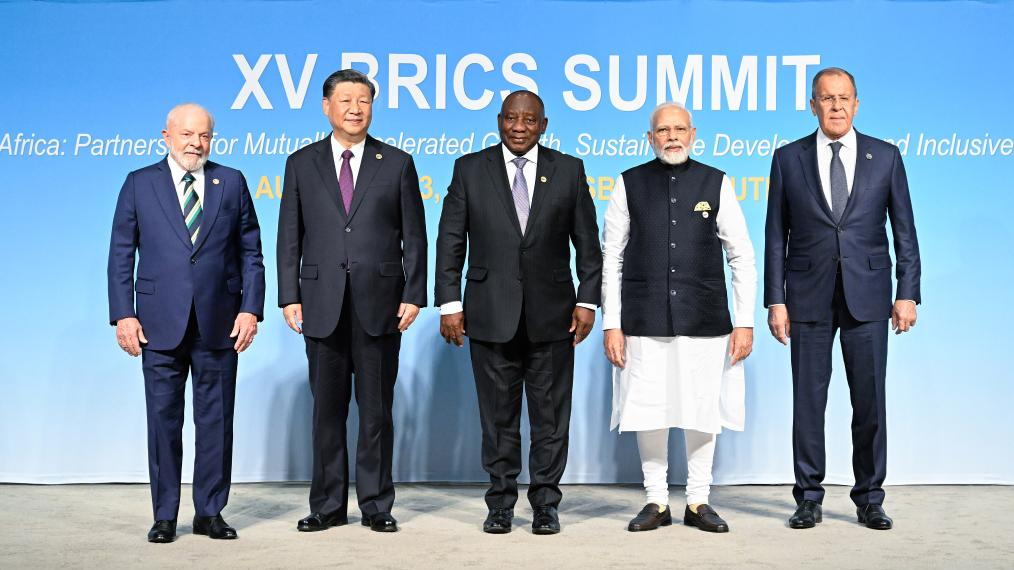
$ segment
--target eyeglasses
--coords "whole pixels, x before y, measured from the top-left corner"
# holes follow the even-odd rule
[[[843,105],[847,105],[851,103],[854,97],[850,95],[823,95],[815,98],[823,107],[831,106],[838,102]]]
[[[654,132],[656,136],[663,137],[667,137],[671,132],[677,136],[683,136],[687,134],[692,128],[685,126],[676,126],[674,127],[660,127],[656,128]]]

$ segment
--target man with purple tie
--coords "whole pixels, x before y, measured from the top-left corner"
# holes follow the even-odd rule
[[[393,437],[392,407],[401,337],[426,303],[427,240],[418,178],[411,155],[368,136],[375,88],[366,75],[348,68],[331,74],[324,83],[322,107],[333,128],[332,135],[290,155],[287,162],[279,216],[277,249],[279,304],[289,328],[304,336],[313,398],[313,467],[309,500],[311,513],[296,524],[299,532],[319,531],[347,523],[348,459],[345,425],[353,389],[359,409],[359,432],[356,465],[356,490],[363,524],[378,532],[397,532],[397,522],[391,514],[395,493],[392,477]]]

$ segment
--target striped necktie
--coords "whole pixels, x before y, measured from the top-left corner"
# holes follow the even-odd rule
[[[184,220],[188,230],[192,244],[196,242],[200,230],[203,211],[200,200],[195,187],[195,177],[189,172],[182,178],[185,184],[184,193],[183,212]]]

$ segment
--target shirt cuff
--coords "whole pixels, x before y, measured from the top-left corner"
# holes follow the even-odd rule
[[[595,305],[587,303],[576,303],[577,307],[582,307],[593,311],[597,311],[598,307]]]
[[[603,330],[617,329],[621,329],[621,318],[617,315],[603,315],[602,326]]]
[[[910,299],[897,299],[896,302],[899,301],[904,301],[912,303],[917,306],[919,304],[915,301]]]
[[[463,307],[461,301],[453,301],[440,305],[440,315],[449,315],[459,313],[463,311]]]

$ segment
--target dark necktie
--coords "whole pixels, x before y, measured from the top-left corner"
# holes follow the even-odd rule
[[[830,174],[831,208],[833,217],[836,222],[840,221],[849,197],[847,184],[847,180],[844,167],[840,157],[839,152],[843,144],[837,140],[829,144],[833,154],[830,165]]]
[[[203,212],[199,197],[195,188],[195,177],[188,171],[182,179],[185,183],[184,192],[183,212],[184,218],[192,244],[196,242],[200,230]]]
[[[512,186],[512,194],[522,234],[525,232],[530,210],[530,206],[526,179],[524,178],[523,167],[529,161],[524,157],[517,157],[511,161],[517,167]]]
[[[340,170],[339,181],[340,190],[346,213],[350,213],[350,206],[352,201],[354,186],[351,164],[350,164],[353,154],[351,150],[345,150],[341,156],[343,160]]]

